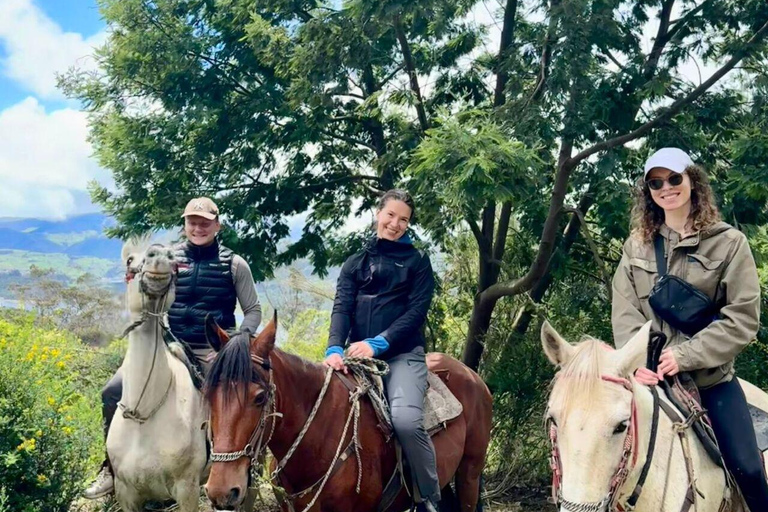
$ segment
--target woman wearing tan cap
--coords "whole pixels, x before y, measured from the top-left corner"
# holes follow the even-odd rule
[[[249,329],[255,332],[261,320],[261,309],[251,271],[244,259],[219,243],[217,235],[221,228],[218,206],[209,198],[201,197],[190,200],[183,213],[185,241],[176,246],[176,258],[179,263],[179,269],[174,302],[168,314],[170,329],[174,336],[187,344],[204,370],[208,368],[211,349],[206,340],[204,324],[207,315],[212,315],[223,329],[235,329],[235,309],[238,302],[244,314],[241,329]],[[102,391],[103,412],[106,435],[122,394],[122,375],[119,369]],[[86,498],[95,499],[113,493],[113,475],[106,459],[97,479],[84,493]]]

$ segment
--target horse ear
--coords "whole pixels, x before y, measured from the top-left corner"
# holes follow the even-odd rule
[[[632,375],[637,369],[646,364],[652,322],[648,321],[623,347],[615,352],[613,357],[617,358],[616,366],[620,375]]]
[[[274,348],[276,339],[277,319],[277,310],[275,310],[273,316],[273,317],[259,335],[251,340],[251,345],[252,349],[264,357],[268,357],[270,353]]]
[[[229,341],[229,335],[222,329],[217,324],[213,316],[210,313],[205,316],[205,330],[206,340],[216,353]]]
[[[554,328],[545,320],[542,325],[541,330],[541,339],[544,352],[550,362],[556,366],[562,367],[572,358],[575,348],[560,336]]]

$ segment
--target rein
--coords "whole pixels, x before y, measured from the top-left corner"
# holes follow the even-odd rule
[[[123,412],[123,417],[136,422],[142,424],[149,420],[165,403],[169,395],[174,381],[173,374],[172,374],[165,392],[157,404],[145,415],[139,414],[138,409],[141,403],[153,374],[155,366],[159,341],[159,337],[155,330],[153,356],[152,361],[148,375],[145,381],[136,404],[133,408],[128,408],[120,401],[117,405]],[[158,321],[162,329],[170,331],[163,321],[163,314],[155,311],[147,311],[145,302],[146,294],[142,285],[140,287],[142,302],[142,313],[140,319],[134,322],[125,329],[122,336],[125,337],[138,327],[145,323],[148,319],[153,318]],[[162,294],[162,303],[160,304],[159,311],[163,311],[167,302],[168,292]],[[138,271],[140,276],[143,271]]]

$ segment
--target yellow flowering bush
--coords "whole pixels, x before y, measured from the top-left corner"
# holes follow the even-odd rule
[[[23,512],[66,512],[71,502],[81,491],[85,479],[89,478],[104,454],[101,421],[100,388],[120,361],[119,355],[90,348],[72,335],[58,330],[36,327],[33,315],[6,312],[0,319],[0,495],[5,509]]]

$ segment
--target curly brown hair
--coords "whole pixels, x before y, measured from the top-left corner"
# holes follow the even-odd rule
[[[721,220],[721,218],[708,177],[703,168],[695,165],[686,168],[685,173],[689,176],[691,184],[691,210],[689,216],[689,226],[695,233],[710,227]],[[632,228],[632,236],[646,243],[652,243],[654,237],[663,223],[665,218],[663,209],[653,201],[650,190],[643,177],[638,180],[635,190],[631,224]]]

